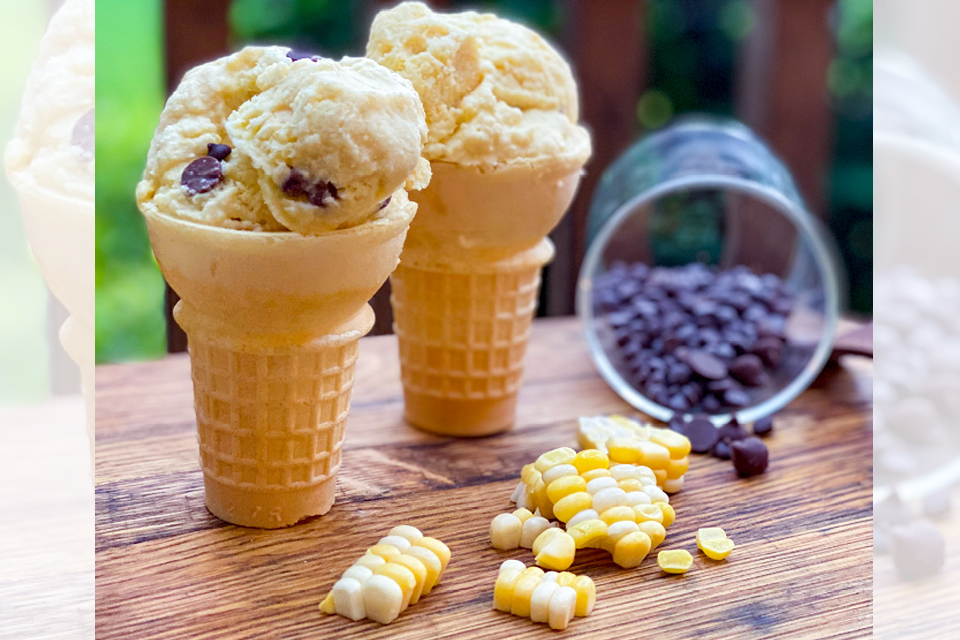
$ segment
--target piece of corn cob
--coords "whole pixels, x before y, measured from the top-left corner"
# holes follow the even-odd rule
[[[548,623],[552,629],[565,629],[573,617],[585,617],[591,613],[596,603],[596,586],[588,576],[576,576],[567,572],[559,573],[553,571],[545,572],[537,567],[526,567],[521,561],[507,560],[500,567],[494,589],[494,609],[522,617],[529,617],[532,621]]]
[[[339,614],[354,620],[366,618],[385,624],[392,622],[411,604],[415,604],[422,596],[428,594],[439,581],[450,559],[450,549],[438,540],[425,536],[417,529],[408,525],[396,526],[352,566],[346,570],[321,603],[319,609],[326,614]]]

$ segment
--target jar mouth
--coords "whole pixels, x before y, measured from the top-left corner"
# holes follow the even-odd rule
[[[631,384],[615,363],[601,334],[601,319],[596,312],[593,287],[594,279],[605,270],[605,253],[611,241],[628,221],[652,203],[669,195],[694,190],[716,190],[750,197],[782,215],[796,231],[796,244],[808,253],[821,284],[822,312],[819,335],[805,364],[790,380],[764,389],[759,400],[741,408],[712,414],[711,419],[717,424],[722,424],[735,417],[741,422],[751,422],[778,411],[804,391],[820,372],[830,356],[838,322],[841,286],[836,250],[819,224],[803,207],[794,193],[732,175],[706,172],[700,175],[689,175],[662,181],[627,200],[603,223],[589,247],[579,274],[576,301],[577,314],[581,320],[591,356],[602,377],[630,405],[651,417],[665,422],[678,413],[688,415],[697,411],[678,411],[655,401]]]

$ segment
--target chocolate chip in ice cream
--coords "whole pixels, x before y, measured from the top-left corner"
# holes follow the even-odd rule
[[[300,197],[306,195],[310,203],[320,208],[327,206],[326,198],[339,199],[337,188],[331,182],[321,181],[313,184],[304,173],[296,169],[292,169],[281,188],[284,193],[291,197]]]
[[[95,109],[91,108],[82,116],[78,120],[74,126],[72,133],[71,141],[72,145],[79,147],[85,160],[93,160],[95,153]]]
[[[301,50],[290,49],[287,53],[286,56],[293,61],[299,61],[297,60],[308,59],[314,61],[320,61],[320,56],[314,53]]]
[[[222,180],[223,175],[219,160],[209,156],[204,156],[193,161],[184,169],[181,179],[181,183],[191,195],[203,193],[210,191]]]
[[[229,145],[223,144],[211,143],[207,145],[208,151],[207,155],[220,161],[224,161],[230,156],[232,149]]]
[[[378,210],[380,210],[384,209],[389,205],[391,201],[391,197],[389,197],[386,199],[379,205]]]

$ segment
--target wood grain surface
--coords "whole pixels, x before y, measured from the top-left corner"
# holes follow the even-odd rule
[[[575,319],[537,320],[529,347],[515,430],[479,440],[456,440],[423,434],[404,423],[395,337],[363,338],[336,502],[329,514],[286,530],[260,531],[226,525],[205,511],[198,459],[188,359],[181,354],[153,363],[105,366],[97,370],[97,458],[96,473],[97,637],[102,639],[189,638],[512,638],[555,637],[548,627],[492,610],[492,590],[499,563],[510,557],[533,563],[528,549],[500,553],[489,546],[489,523],[496,514],[512,509],[509,498],[522,466],[550,448],[576,445],[574,427],[577,416],[630,410],[602,381],[590,361]],[[865,638],[871,633],[871,405],[872,363],[863,358],[845,358],[840,365],[830,365],[809,390],[780,414],[770,445],[772,463],[765,476],[738,480],[729,463],[703,456],[693,459],[685,490],[672,499],[678,517],[661,549],[684,548],[694,553],[695,565],[685,576],[662,576],[652,555],[636,570],[619,569],[602,550],[580,551],[572,571],[589,575],[597,582],[598,604],[590,618],[573,620],[566,633],[576,637],[606,638],[625,633],[635,637],[692,638]],[[321,614],[316,606],[345,569],[394,525],[408,523],[447,543],[454,554],[441,585],[389,626]],[[695,531],[703,526],[723,526],[738,547],[725,562],[712,562],[695,550]]]

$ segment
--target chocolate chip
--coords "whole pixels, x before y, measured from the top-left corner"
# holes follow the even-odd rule
[[[722,410],[723,406],[722,402],[715,395],[709,395],[704,398],[701,404],[702,408],[707,412],[711,414],[719,413]]]
[[[229,145],[223,144],[211,143],[207,145],[208,151],[207,155],[221,161],[225,160],[230,156],[232,149]]]
[[[768,416],[759,419],[753,423],[753,432],[755,436],[766,437],[772,433],[773,427],[773,416]]]
[[[304,59],[308,59],[314,61],[320,61],[320,56],[314,53],[301,50],[290,49],[287,53],[286,56],[293,61],[296,61]]]
[[[945,541],[942,532],[929,520],[918,520],[913,522],[898,526],[891,530],[893,560],[901,578],[905,580],[913,580],[928,577],[937,574],[945,563]]]
[[[181,183],[191,195],[203,193],[210,191],[222,180],[222,171],[219,160],[209,156],[204,156],[193,161],[185,168],[182,174]]]
[[[720,440],[725,440],[729,442],[743,440],[751,435],[740,425],[735,420],[718,428],[718,436]]]
[[[687,423],[683,415],[676,414],[669,420],[668,427],[672,430],[678,432],[683,433]]]
[[[82,116],[76,122],[72,131],[71,144],[80,148],[83,156],[88,161],[93,159],[95,154],[95,109],[91,108]]]
[[[695,453],[706,453],[710,451],[718,441],[718,429],[708,420],[704,418],[695,418],[690,422],[684,426],[683,433],[690,441],[691,445],[691,451]]]
[[[285,180],[281,188],[286,195],[293,197],[299,197],[307,194],[311,186],[306,175],[295,169],[291,169],[290,173]]]
[[[772,336],[766,336],[758,339],[750,350],[753,354],[757,355],[767,367],[772,368],[778,367],[782,357],[783,344],[781,340]]]
[[[388,206],[390,204],[392,196],[390,197],[389,197],[380,204],[378,210],[382,210]]]
[[[728,373],[726,365],[718,358],[704,351],[698,350],[687,350],[681,356],[686,363],[692,369],[693,373],[707,380],[719,380],[726,377]]]
[[[751,397],[744,391],[739,389],[730,389],[723,393],[723,402],[732,407],[742,407],[748,405]]]
[[[339,200],[338,190],[335,185],[331,182],[326,182],[326,189],[334,200]]]
[[[768,451],[766,446],[759,438],[749,437],[742,440],[731,443],[731,455],[735,469],[741,477],[747,477],[762,474],[768,466]]]
[[[735,358],[729,366],[729,371],[730,375],[747,386],[754,387],[763,386],[767,380],[767,376],[764,370],[764,365],[760,357],[754,354],[745,354]]]
[[[714,456],[720,459],[727,460],[731,459],[731,446],[729,441],[719,440],[716,444],[711,452]]]
[[[309,202],[321,208],[326,206],[328,197],[335,200],[339,198],[337,189],[331,182],[321,181],[313,184],[306,175],[297,169],[292,168],[280,189],[287,195],[294,198],[306,195]]]
[[[308,201],[318,207],[324,207],[327,205],[324,201],[327,197],[331,195],[328,187],[329,183],[321,182],[308,191]]]

